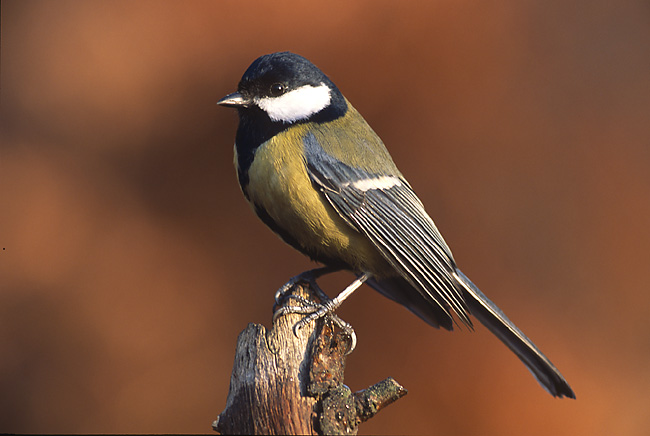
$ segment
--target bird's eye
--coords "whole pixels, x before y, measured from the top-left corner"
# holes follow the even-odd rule
[[[270,92],[272,96],[277,96],[275,97],[282,95],[286,90],[286,86],[280,83],[276,83],[272,85],[271,84]]]

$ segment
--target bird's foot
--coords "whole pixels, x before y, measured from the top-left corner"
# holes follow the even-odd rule
[[[296,301],[300,305],[283,306],[275,311],[273,317],[274,322],[280,316],[288,314],[303,314],[307,315],[294,325],[293,330],[296,335],[299,330],[311,322],[327,316],[336,325],[344,331],[350,338],[350,348],[346,354],[351,353],[356,346],[357,339],[354,330],[349,323],[344,321],[334,313],[340,304],[370,277],[370,274],[364,274],[359,277],[334,299],[329,298],[316,283],[316,279],[324,274],[334,271],[332,268],[326,267],[307,271],[293,278],[279,289],[276,293],[276,305],[285,298],[289,298]],[[321,303],[317,303],[298,295],[290,294],[287,292],[299,283],[304,283],[309,285],[317,295]]]

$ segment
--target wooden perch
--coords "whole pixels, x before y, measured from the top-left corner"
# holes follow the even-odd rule
[[[222,434],[356,434],[360,423],[372,418],[378,411],[405,395],[407,391],[394,380],[389,378],[360,392],[353,393],[343,382],[346,353],[350,345],[350,337],[326,318],[307,324],[294,335],[293,326],[305,315],[289,314],[275,319],[272,330],[267,331],[263,325],[249,324],[239,336],[226,407],[213,424],[213,429]],[[315,293],[306,285],[295,285],[293,293],[315,301]],[[283,304],[295,304],[295,300],[284,298]]]

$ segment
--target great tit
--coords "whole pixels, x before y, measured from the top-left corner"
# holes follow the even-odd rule
[[[432,326],[452,330],[455,316],[465,325],[472,327],[472,314],[517,355],[545,389],[553,396],[575,398],[574,393],[562,375],[549,360],[457,267],[450,249],[409,184],[397,168],[382,141],[331,80],[318,68],[304,57],[288,52],[279,52],[258,57],[246,70],[235,92],[221,99],[217,104],[238,109],[239,121],[235,142],[235,164],[240,185],[244,195],[258,216],[287,243],[313,259],[328,266],[327,271],[346,269],[356,274],[359,279],[315,314],[320,316],[331,311],[364,282],[387,297],[403,305]]]

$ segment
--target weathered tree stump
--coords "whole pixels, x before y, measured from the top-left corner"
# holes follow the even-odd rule
[[[213,429],[223,434],[356,434],[360,423],[372,418],[378,411],[405,395],[407,391],[394,380],[389,378],[360,392],[353,393],[343,383],[346,353],[350,346],[350,337],[326,318],[310,323],[294,334],[293,327],[304,315],[288,314],[277,318],[269,332],[264,326],[250,323],[239,336],[226,407],[213,424]],[[292,292],[314,301],[316,297],[313,291],[306,285],[295,285]],[[294,304],[295,300],[285,298],[282,304]]]

